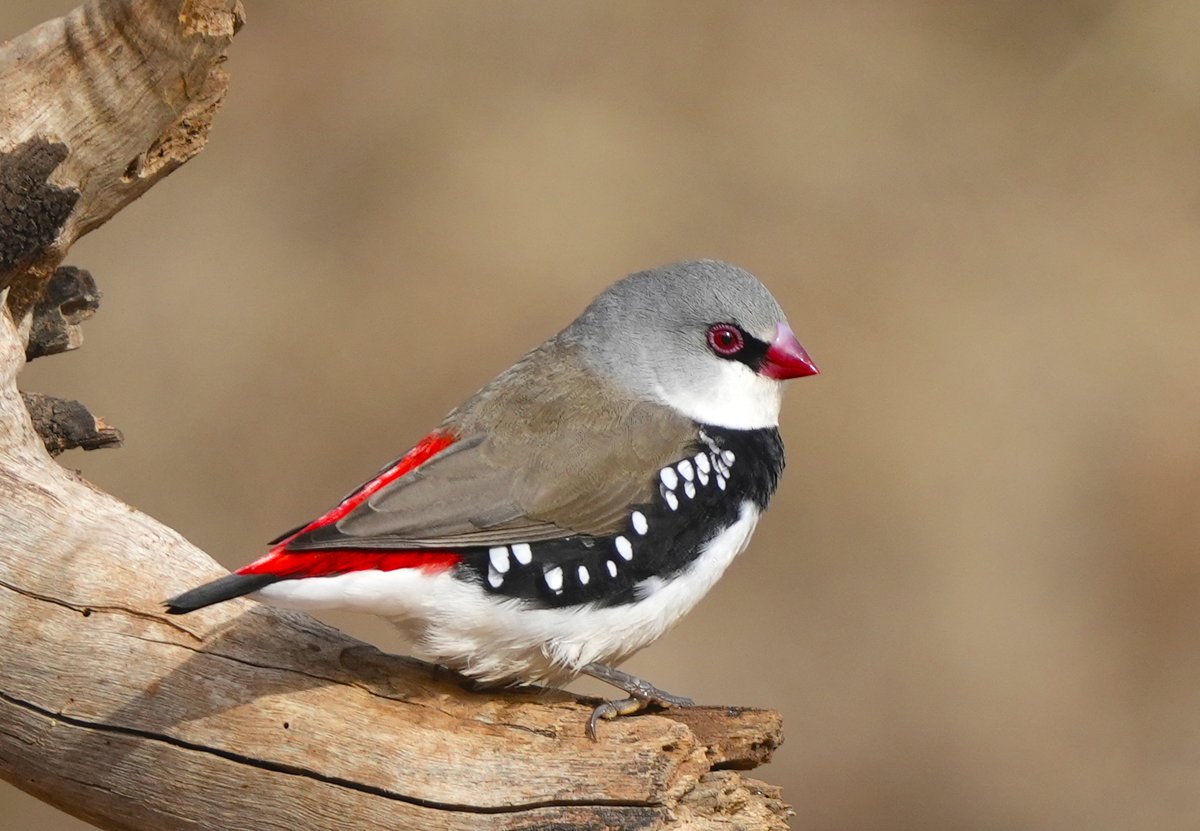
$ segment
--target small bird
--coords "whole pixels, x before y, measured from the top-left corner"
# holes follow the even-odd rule
[[[651,705],[684,706],[692,704],[614,667],[658,638],[698,603],[746,545],[782,474],[785,456],[777,425],[784,379],[820,374],[769,291],[750,273],[724,262],[699,259],[632,274],[601,293],[573,323],[519,360],[450,413],[434,431],[323,515],[273,540],[268,554],[234,573],[174,597],[164,604],[175,615],[245,595],[290,608],[364,611],[392,620],[411,638],[419,657],[455,670],[483,685],[543,683],[558,686],[584,673],[621,688],[629,697],[603,703],[593,711],[586,732],[595,740],[599,720],[633,714]]]

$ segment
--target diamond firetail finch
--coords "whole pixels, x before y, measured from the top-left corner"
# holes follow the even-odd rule
[[[605,289],[572,324],[537,347],[455,409],[421,441],[322,516],[276,539],[267,555],[224,577],[167,600],[168,611],[181,614],[246,594],[283,607],[364,611],[392,620],[410,636],[418,655],[486,684],[543,683],[559,685],[585,673],[622,688],[629,696],[597,707],[587,727],[594,739],[598,721],[635,713],[650,704],[678,706],[690,704],[614,667],[661,636],[706,594],[746,545],[781,476],[785,458],[778,423],[784,380],[819,374],[770,292],[750,273],[724,262],[685,261],[631,275]]]

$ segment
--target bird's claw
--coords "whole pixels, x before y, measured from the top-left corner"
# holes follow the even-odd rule
[[[655,702],[632,696],[621,700],[605,701],[594,709],[588,721],[587,734],[594,741],[598,741],[598,726],[600,720],[611,720],[622,716],[631,715],[641,711]]]
[[[598,740],[597,729],[600,720],[611,720],[622,716],[635,714],[651,706],[657,705],[665,708],[676,707],[690,707],[696,705],[692,699],[667,693],[644,680],[601,663],[591,663],[581,668],[583,673],[618,687],[629,693],[630,697],[623,699],[605,702],[594,709],[587,726],[587,734],[594,741]]]
[[[672,707],[691,707],[696,703],[690,698],[670,694],[646,684],[653,694],[641,695],[634,695],[624,699],[603,702],[593,710],[587,725],[587,735],[593,741],[598,741],[598,725],[601,720],[610,720],[623,716],[635,714],[651,706]]]
[[[628,698],[619,702],[605,701],[594,709],[588,721],[586,731],[589,738],[594,742],[598,741],[598,726],[600,720],[609,720],[617,718],[622,714],[617,704],[638,701],[633,698]]]

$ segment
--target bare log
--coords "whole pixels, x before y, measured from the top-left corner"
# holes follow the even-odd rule
[[[782,739],[777,713],[709,707],[605,723],[598,744],[586,739],[584,728],[592,703],[563,692],[536,689],[484,694],[469,692],[417,661],[383,654],[305,616],[239,600],[180,619],[162,614],[161,599],[222,571],[216,563],[177,534],[55,464],[39,439],[15,379],[26,357],[33,309],[73,240],[102,222],[199,149],[226,82],[217,64],[242,18],[236,0],[115,0],[91,3],[0,48],[0,284],[9,289],[0,320],[0,656],[0,776],[52,804],[107,829],[338,829],[348,826],[385,829],[638,828],[784,828],[788,811],[776,791],[737,772],[765,762]]]

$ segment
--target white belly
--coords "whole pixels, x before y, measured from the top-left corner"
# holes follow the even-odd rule
[[[456,578],[448,571],[432,572],[416,569],[356,572],[337,576],[281,581],[258,592],[255,596],[270,603],[304,609],[336,609],[369,613],[391,619],[413,638],[419,657],[444,665],[485,683],[529,682],[566,683],[590,662],[616,664],[657,639],[700,601],[747,543],[760,515],[753,503],[745,502],[735,523],[708,543],[692,563],[668,582],[655,577],[638,584],[636,602],[608,607],[586,604],[574,608],[534,609],[520,601],[487,595],[476,585]]]

